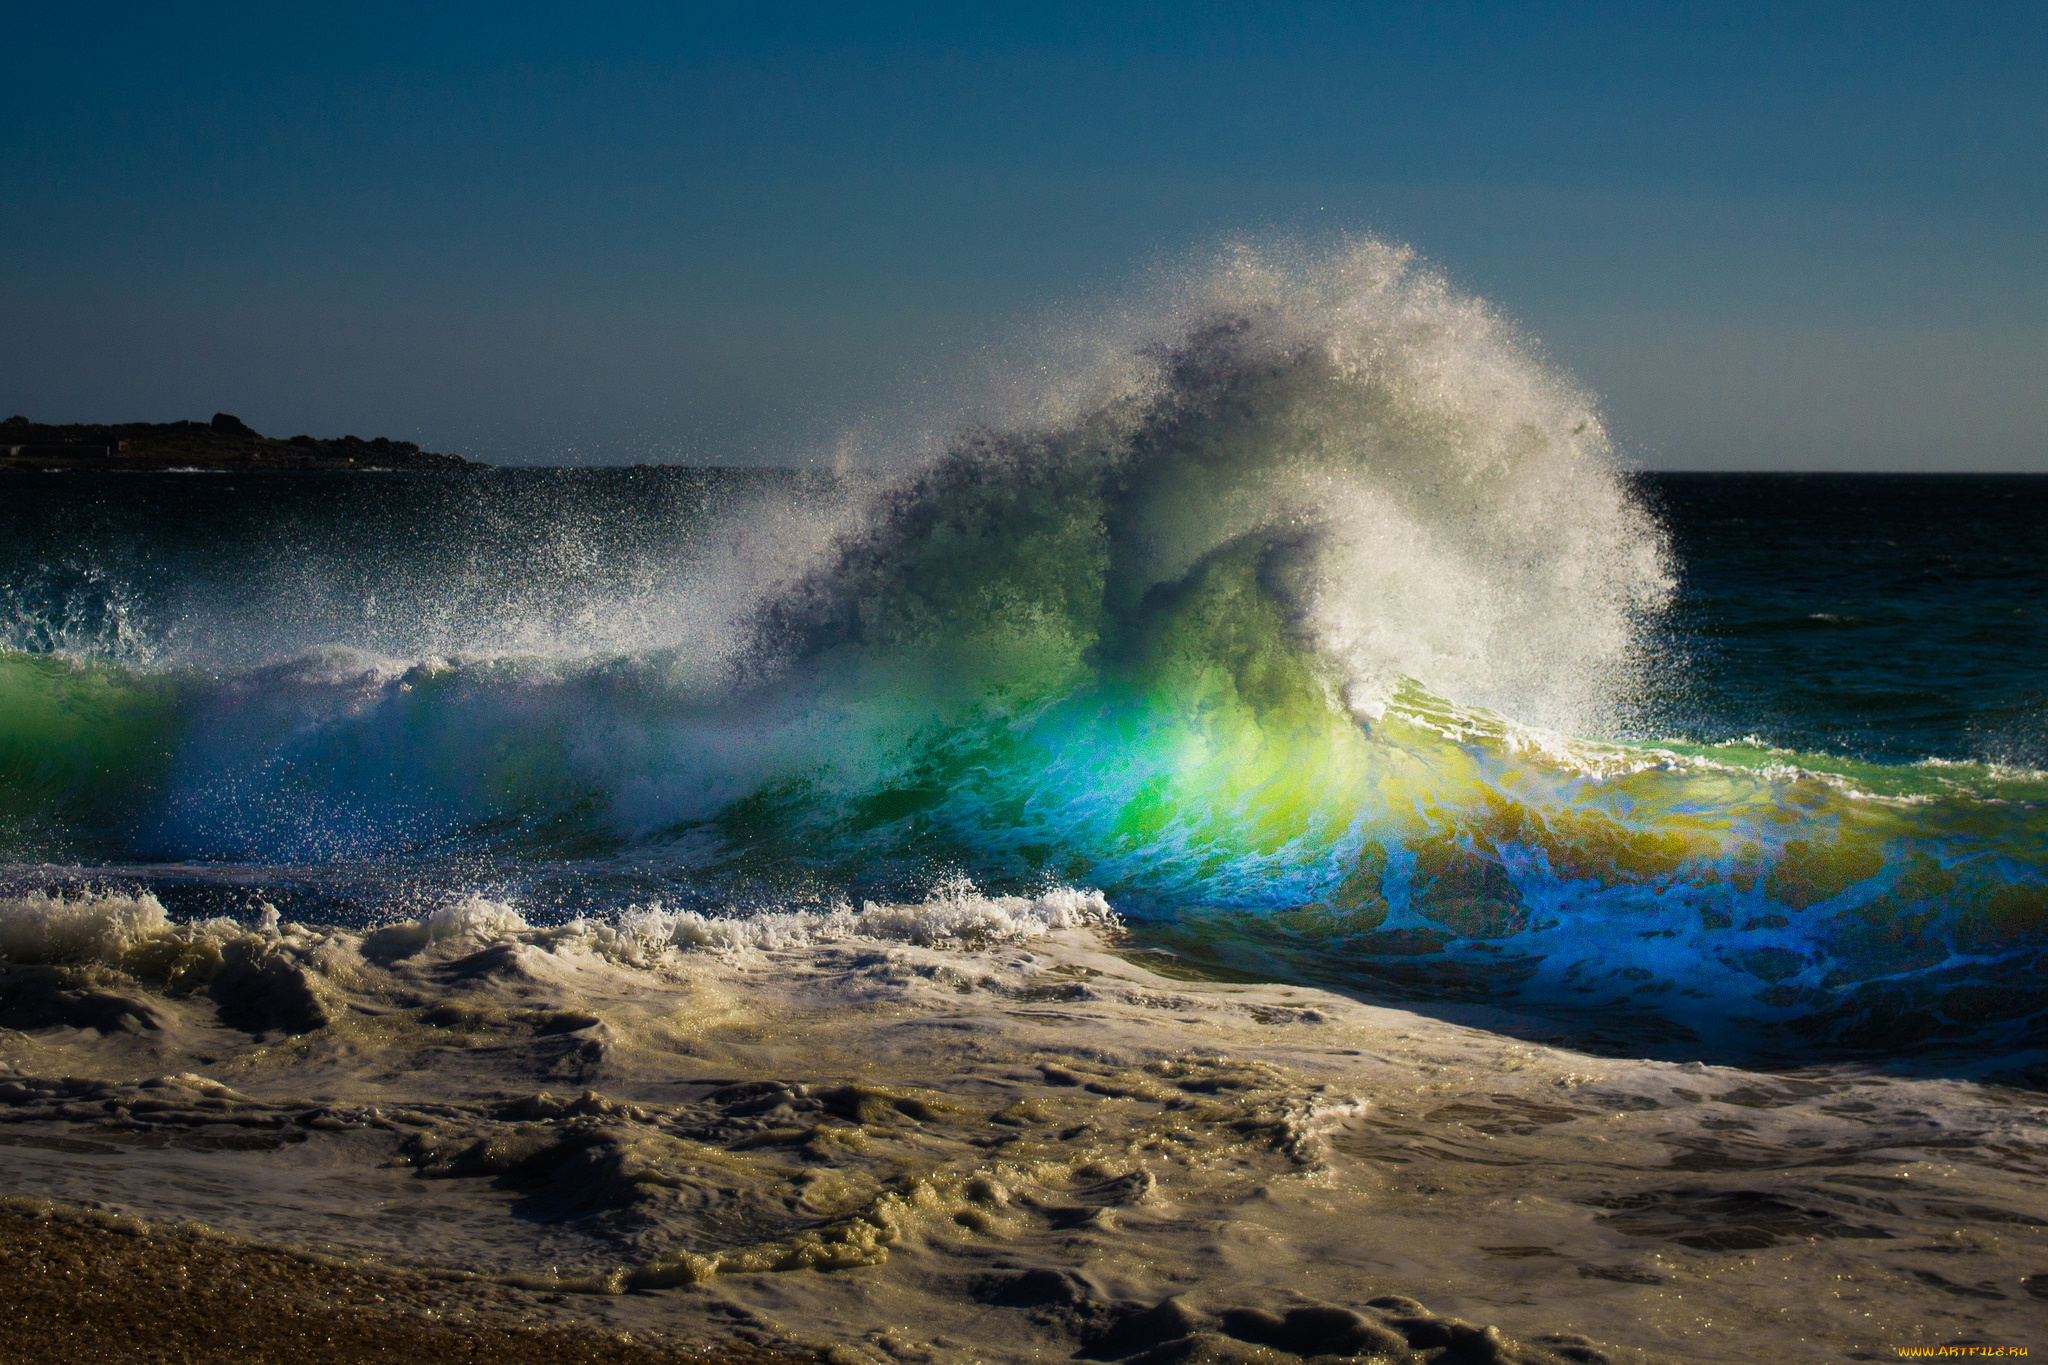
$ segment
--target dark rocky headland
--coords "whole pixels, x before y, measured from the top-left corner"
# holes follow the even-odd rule
[[[450,470],[482,467],[460,456],[425,451],[414,443],[381,438],[367,440],[351,435],[326,440],[303,434],[284,439],[263,436],[232,415],[218,412],[209,423],[195,422],[51,425],[15,416],[0,424],[0,471],[340,470]]]

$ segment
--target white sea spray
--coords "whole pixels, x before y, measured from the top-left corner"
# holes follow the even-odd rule
[[[823,909],[757,911],[743,914],[709,915],[693,910],[670,911],[657,906],[636,906],[603,920],[578,920],[570,929],[604,956],[624,963],[645,964],[674,949],[735,953],[861,940],[937,945],[1028,942],[1068,928],[1113,928],[1119,919],[1100,891],[1053,887],[1030,897],[984,895],[962,879],[943,884],[919,904],[842,904]]]

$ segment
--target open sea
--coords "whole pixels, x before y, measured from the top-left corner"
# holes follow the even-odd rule
[[[532,1077],[694,1109],[681,1167],[779,1142],[839,1171],[809,1113],[930,1138],[919,1159],[970,1182],[1016,1096],[995,1095],[1027,1056],[1054,1101],[1129,1105],[1288,1090],[1216,1071],[1258,1061],[1357,1095],[1329,1110],[1322,1172],[1439,1173],[1406,1214],[1391,1185],[1272,1223],[1302,1265],[1333,1264],[1312,1230],[1441,1217],[1459,1181],[1547,1163],[1579,1192],[1463,1257],[1385,1252],[1358,1273],[1397,1298],[1369,1313],[1364,1289],[1311,1288],[1431,1360],[1418,1292],[1538,1341],[1529,1316],[1575,1327],[1522,1359],[1839,1359],[1909,1341],[2008,1340],[2048,1289],[2048,1132],[2048,476],[1622,473],[1590,402],[1485,310],[1371,252],[1300,278],[1229,278],[1093,370],[876,473],[664,467],[415,473],[15,475],[0,490],[0,942],[17,1133],[76,1120],[32,1077],[198,1075],[289,1125],[310,1074],[342,1100],[400,1091],[419,1115],[403,1175],[525,1193],[514,1222],[444,1244],[343,1230],[342,1212],[207,1214],[249,1232],[527,1274],[520,1236],[601,1288],[795,1282],[747,1248],[826,1245],[910,1165],[797,1211],[796,1175],[759,1176],[766,1213],[622,1212],[661,1180],[551,1205],[532,1192],[572,1168],[419,1136],[452,1121],[479,1144]],[[861,1339],[876,1358],[962,1359],[1082,1349],[1119,1360],[1208,1335],[1316,1355],[1213,1304],[1153,1331],[1174,1258],[1203,1265],[1256,1181],[1144,1198],[1073,1193],[1136,1175],[1145,1141],[1098,1127],[1089,1156],[946,1215],[1008,1248],[965,1279],[930,1271],[872,1323],[829,1291],[759,1290],[792,1340]],[[957,1043],[892,1053],[855,976],[939,1010],[998,1000]],[[871,1061],[920,1094],[986,1093],[982,1127],[944,1139],[941,1103],[829,1091]],[[91,1206],[198,1217],[155,1166],[126,1185],[34,1185]],[[1318,1022],[1355,1032],[1319,1066],[1395,1066],[1377,1090],[1255,1041]],[[1188,1304],[1262,1262],[1243,1251],[1183,1279]],[[985,1323],[910,1341],[903,1323],[964,1306]],[[615,1120],[531,1101],[520,1129]],[[1242,1114],[1186,1141],[1212,1154],[1248,1140]],[[1858,1271],[1944,1236],[1964,1252]],[[1493,1185],[1470,1217],[1491,1229],[1517,1195]],[[1239,991],[1243,1036],[1197,1020]],[[1766,1337],[1764,1355],[1730,1347],[1713,1314]],[[799,1261],[810,1275],[885,1259],[851,1252]],[[504,1035],[507,1060],[485,1076],[477,1038]],[[1425,1037],[1494,1061],[1423,1060]],[[1667,1262],[1566,1245],[1595,1234]],[[604,963],[597,986],[537,961]],[[1678,1307],[1689,1274],[1726,1300]],[[1495,1078],[1544,1069],[1541,1095]]]

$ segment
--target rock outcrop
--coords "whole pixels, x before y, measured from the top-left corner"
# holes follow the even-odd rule
[[[210,422],[195,422],[50,425],[15,416],[0,424],[0,470],[43,471],[158,471],[192,469],[248,471],[349,470],[453,470],[479,466],[457,455],[424,452],[416,443],[348,435],[328,440],[300,434],[287,440],[262,436],[232,414],[216,413]]]

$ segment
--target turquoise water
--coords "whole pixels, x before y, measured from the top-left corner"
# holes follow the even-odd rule
[[[1620,476],[1586,399],[1525,355],[1479,308],[1394,277],[1347,314],[1284,300],[1175,322],[1122,386],[1003,425],[969,425],[942,450],[885,478],[710,470],[486,471],[458,474],[13,476],[0,517],[0,854],[16,883],[139,877],[197,911],[300,899],[326,913],[375,917],[484,885],[544,916],[648,904],[738,907],[904,894],[961,874],[992,890],[1056,882],[1102,888],[1141,937],[1207,962],[1391,998],[1489,1004],[1634,1048],[1888,1053],[1930,1045],[2016,1052],[2037,1044],[2048,999],[2048,776],[2043,776],[2047,479]]]

